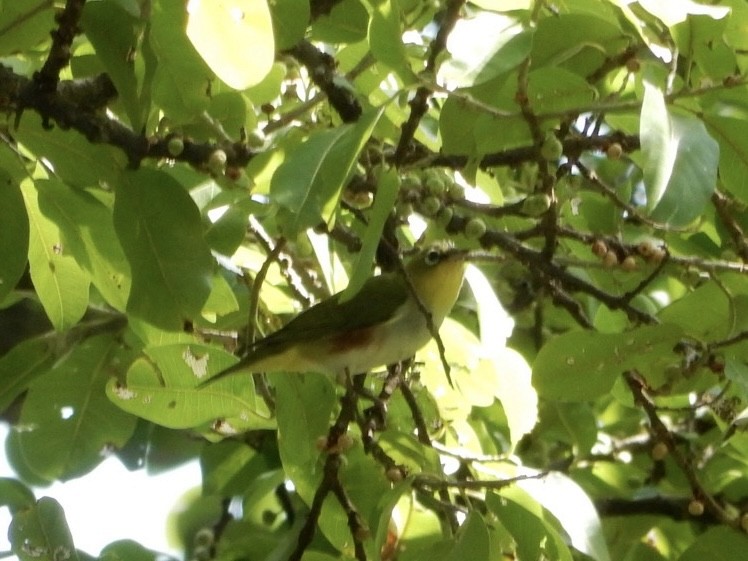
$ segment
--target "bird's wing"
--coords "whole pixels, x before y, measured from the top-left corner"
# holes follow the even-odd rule
[[[370,278],[353,298],[341,303],[339,293],[302,312],[279,330],[256,343],[252,349],[259,351],[264,347],[275,348],[282,347],[291,342],[309,342],[328,337],[334,337],[376,325],[389,319],[405,301],[408,295],[407,283],[400,275],[392,273]]]

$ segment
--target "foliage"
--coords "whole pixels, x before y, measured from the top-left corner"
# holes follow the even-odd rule
[[[748,437],[742,430],[748,408],[748,241],[747,5],[740,0],[708,3],[604,0],[310,0],[191,2],[164,0],[18,0],[0,2],[0,136],[0,344],[0,411],[13,428],[5,447],[18,476],[0,480],[0,504],[12,509],[11,552],[23,560],[91,558],[75,548],[61,505],[28,487],[84,476],[111,453],[133,469],[161,469],[198,458],[203,472],[202,494],[180,518],[185,559],[455,559],[742,559],[748,545]],[[459,302],[433,342],[411,363],[356,377],[345,387],[315,373],[232,376],[205,387],[198,384],[233,364],[249,340],[278,328],[289,315],[352,282],[358,287],[377,265],[390,271],[420,238],[450,238],[475,257]],[[154,559],[158,554],[125,540],[106,547],[100,559]],[[227,505],[238,497],[242,513],[232,516]]]

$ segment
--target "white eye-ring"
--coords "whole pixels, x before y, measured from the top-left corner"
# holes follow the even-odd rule
[[[435,249],[431,249],[426,252],[424,259],[426,264],[431,266],[437,264],[441,259],[442,254],[439,250]]]

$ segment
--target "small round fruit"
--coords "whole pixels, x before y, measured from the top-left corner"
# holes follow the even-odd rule
[[[748,513],[743,513],[740,518],[740,525],[743,531],[747,533],[748,533]]]
[[[323,452],[328,450],[328,440],[327,436],[319,436],[315,441],[315,447],[318,451]]]
[[[408,191],[409,190],[417,190],[421,188],[422,184],[421,178],[416,174],[411,172],[404,175],[401,181],[401,189]]]
[[[550,196],[544,193],[540,193],[538,194],[530,195],[522,202],[522,212],[528,215],[535,217],[542,215],[550,209],[552,203]]]
[[[212,172],[217,174],[222,173],[227,162],[227,156],[225,152],[221,149],[217,149],[209,155],[208,164],[208,169]]]
[[[445,228],[449,225],[452,220],[454,213],[453,209],[449,207],[442,207],[438,212],[436,216],[436,222],[440,227]]]
[[[340,453],[344,453],[352,448],[355,442],[353,437],[346,433],[339,436],[335,447],[336,451]]]
[[[265,136],[264,132],[260,129],[255,129],[247,134],[246,138],[246,142],[249,147],[254,148],[260,148],[264,146],[265,140]]]
[[[652,448],[651,453],[650,453],[653,460],[657,461],[661,461],[665,459],[669,452],[668,446],[662,441],[658,441]]]
[[[213,544],[215,539],[215,532],[210,528],[205,527],[200,529],[194,534],[193,541],[196,546],[209,546]]]
[[[628,71],[634,73],[638,72],[641,68],[641,63],[638,58],[634,57],[629,57],[631,58],[627,59],[625,65]]]
[[[414,212],[413,205],[409,202],[398,201],[395,207],[396,215],[401,219],[406,219]]]
[[[449,197],[453,200],[463,200],[465,197],[465,190],[463,186],[453,181],[448,187],[447,192]]]
[[[426,216],[435,216],[438,212],[442,206],[441,202],[439,198],[433,195],[429,195],[423,200],[421,204],[421,208],[423,212]]]
[[[657,249],[653,242],[649,240],[641,241],[637,246],[637,250],[640,255],[645,258],[649,258],[655,251]]]
[[[619,263],[618,257],[615,251],[608,250],[602,259],[603,263],[606,267],[612,267],[618,265]]]
[[[601,258],[605,256],[608,251],[607,244],[603,240],[597,239],[599,240],[595,240],[591,246],[591,249],[594,255]]]
[[[168,141],[167,146],[167,150],[172,157],[177,157],[181,155],[184,149],[184,142],[181,136],[172,136]]]
[[[427,179],[424,184],[427,189],[431,194],[438,195],[442,194],[445,191],[446,185],[442,177],[436,177],[432,176]]]
[[[654,252],[647,259],[648,262],[654,264],[658,264],[662,262],[667,255],[665,250],[661,248],[655,248]]]
[[[487,230],[487,226],[485,222],[482,218],[478,217],[471,217],[465,225],[464,234],[470,239],[479,239],[485,234]]]
[[[609,145],[606,151],[606,155],[609,159],[614,160],[619,160],[623,153],[623,149],[620,143],[614,142]]]
[[[635,257],[631,255],[627,255],[621,263],[622,269],[628,271],[633,271],[637,269],[637,263]]]
[[[556,161],[563,155],[563,143],[550,131],[546,136],[540,150],[540,154],[542,158],[548,161]]]
[[[394,466],[386,470],[386,476],[389,481],[393,483],[398,483],[403,480],[405,475],[402,468]]]
[[[703,515],[705,509],[702,501],[694,499],[689,502],[688,507],[688,511],[691,516],[698,517]]]

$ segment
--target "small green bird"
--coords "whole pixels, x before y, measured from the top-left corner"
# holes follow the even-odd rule
[[[419,251],[404,266],[407,279],[400,272],[391,272],[370,278],[351,299],[341,303],[339,292],[299,314],[281,329],[254,343],[240,362],[210,378],[209,383],[239,371],[252,372],[283,372],[364,373],[376,367],[396,363],[411,357],[432,338],[425,315],[414,296],[414,292],[423,306],[430,313],[434,328],[438,328],[455,303],[463,281],[467,252],[456,249],[446,242],[436,242]]]

